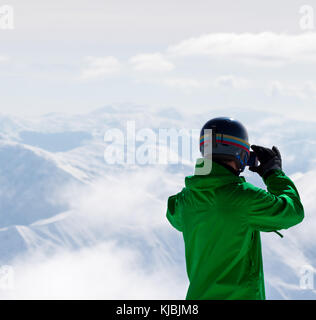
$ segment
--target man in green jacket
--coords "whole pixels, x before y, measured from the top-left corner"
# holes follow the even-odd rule
[[[257,172],[262,178],[267,187],[267,191],[256,187],[246,181],[240,174],[248,163],[250,154],[250,148],[247,131],[241,123],[233,119],[220,117],[208,121],[201,130],[200,148],[203,158],[198,159],[194,175],[185,178],[185,186],[182,191],[168,198],[167,218],[173,227],[182,232],[185,245],[186,268],[190,283],[187,294],[186,299],[244,299],[261,300],[265,299],[264,279],[261,248],[260,231],[269,232],[289,228],[301,222],[304,217],[304,210],[297,190],[294,184],[282,171],[281,154],[275,146],[271,149],[258,146],[251,146],[261,165],[248,167],[252,171]]]

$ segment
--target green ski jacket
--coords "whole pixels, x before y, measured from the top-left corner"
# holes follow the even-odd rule
[[[297,190],[293,182],[282,171],[277,170],[264,180],[267,187],[267,191],[256,187],[246,181],[244,177],[235,175],[225,167],[213,161],[211,173],[207,175],[193,175],[185,178],[185,188],[179,193],[168,198],[167,218],[173,227],[182,232],[185,246],[186,268],[190,283],[186,297],[189,300],[204,300],[208,299],[227,300],[243,299],[260,300],[265,300],[264,278],[261,248],[260,231],[270,232],[291,227],[301,222],[304,217],[304,210]]]

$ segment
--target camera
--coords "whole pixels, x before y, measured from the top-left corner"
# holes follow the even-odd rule
[[[257,167],[259,164],[258,158],[257,157],[255,153],[256,152],[251,151],[250,154],[247,164],[247,166],[252,167]]]

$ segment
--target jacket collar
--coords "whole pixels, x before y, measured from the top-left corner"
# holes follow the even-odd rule
[[[241,182],[245,182],[245,178],[243,176],[239,176],[232,172],[229,168],[209,159],[205,158],[198,158],[195,167],[195,172],[193,176],[189,176],[185,178],[185,184],[187,188],[192,189],[208,189],[213,187],[217,187],[228,184]]]

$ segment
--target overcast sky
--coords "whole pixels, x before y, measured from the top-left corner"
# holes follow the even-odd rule
[[[302,17],[308,13],[301,11],[303,5],[309,5],[312,9],[316,8],[316,1],[217,1],[197,0],[193,1],[111,0],[76,1],[70,0],[57,0],[52,2],[36,0],[22,1],[8,0],[0,3],[11,5],[14,10],[14,30],[0,29],[0,55],[1,113],[22,114],[38,114],[59,111],[74,113],[85,112],[108,104],[124,102],[148,105],[149,108],[167,107],[172,106],[187,112],[205,111],[210,108],[235,107],[273,110],[293,116],[315,118],[316,84],[315,76],[316,44],[316,31],[312,28],[302,29]]]

